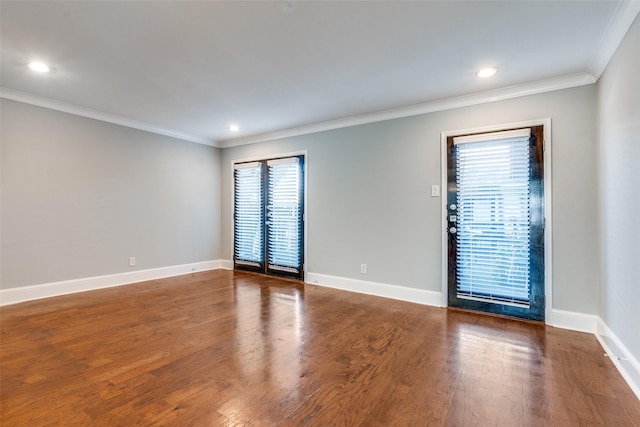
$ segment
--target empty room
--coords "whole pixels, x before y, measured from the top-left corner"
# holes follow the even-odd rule
[[[7,426],[640,426],[640,222],[640,0],[497,1],[0,1],[0,425]]]

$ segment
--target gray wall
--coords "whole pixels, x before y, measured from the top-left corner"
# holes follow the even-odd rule
[[[596,86],[592,85],[526,97],[221,150],[11,101],[2,100],[2,288],[6,288],[131,271],[127,263],[129,256],[136,256],[139,270],[232,257],[232,161],[302,151],[308,151],[308,248],[307,271],[433,291],[441,291],[440,198],[430,198],[430,185],[440,183],[440,132],[542,118],[552,117],[554,308],[592,314],[599,312],[599,284],[596,153]],[[368,263],[368,275],[359,274],[360,263]]]
[[[638,212],[640,212],[640,79],[640,20],[636,20],[599,81],[600,167],[600,215],[602,238],[602,280],[601,317],[636,358],[640,361],[640,284],[639,273],[640,251],[640,225]]]
[[[308,151],[307,272],[317,273],[441,292],[441,269],[440,198],[430,198],[430,185],[440,183],[440,132],[551,117],[552,121],[553,193],[553,296],[554,308],[597,315],[599,304],[599,272],[597,236],[596,86],[587,86],[469,107],[226,149],[222,152],[222,257],[232,259],[232,164],[233,160],[272,156],[288,152]],[[368,263],[368,274],[360,275],[360,263]]]
[[[3,99],[1,106],[1,268],[0,285],[2,289],[218,259],[220,255],[220,153],[218,149]],[[133,269],[128,266],[129,256],[136,256],[137,264]]]

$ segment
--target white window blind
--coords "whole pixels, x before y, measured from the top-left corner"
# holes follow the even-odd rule
[[[528,306],[530,298],[530,173],[531,165],[529,151],[530,128],[521,130],[454,138],[456,152],[457,212],[457,297]]]
[[[259,266],[263,261],[263,236],[264,230],[262,178],[262,162],[253,162],[255,163],[236,164],[234,168],[234,256],[235,262]]]
[[[267,161],[268,181],[267,230],[269,268],[284,271],[297,272],[301,269],[302,202],[301,158],[296,157],[291,158],[271,160]]]

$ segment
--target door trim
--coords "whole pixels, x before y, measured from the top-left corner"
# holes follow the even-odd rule
[[[447,172],[447,138],[451,136],[469,134],[495,132],[509,129],[529,127],[542,125],[544,134],[544,213],[545,217],[544,240],[544,259],[545,265],[544,269],[545,309],[545,322],[549,323],[552,307],[552,221],[552,196],[551,129],[551,118],[509,123],[480,127],[446,131],[441,132],[441,159],[440,163],[441,173],[441,224],[440,228],[441,234],[441,253],[442,307],[448,307],[448,250],[447,219],[447,197],[446,199],[448,181]]]
[[[235,164],[266,160],[276,158],[303,156],[304,160],[303,188],[304,194],[303,225],[303,277],[302,281],[306,283],[307,277],[308,255],[307,257],[308,237],[308,187],[309,163],[308,150],[302,150],[289,152],[268,154],[237,159],[231,159],[230,164],[230,171],[228,176],[230,177],[229,192],[230,190],[231,203],[229,208],[230,222],[231,228],[227,231],[230,233],[229,240],[231,255],[231,269],[233,269],[234,233],[235,226],[234,219],[235,192],[234,191],[234,168]]]

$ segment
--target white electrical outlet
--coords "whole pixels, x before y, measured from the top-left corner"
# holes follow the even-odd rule
[[[136,258],[134,257],[130,257],[129,260],[129,266],[132,267],[136,265]]]
[[[440,195],[440,186],[438,185],[432,185],[431,188],[431,196],[434,197],[439,197]]]
[[[367,272],[367,265],[365,264],[361,264],[360,270],[361,274],[366,274]]]

